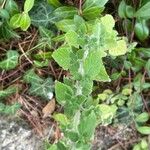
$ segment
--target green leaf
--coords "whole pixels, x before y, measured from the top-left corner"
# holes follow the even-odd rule
[[[60,0],[47,0],[49,4],[54,6],[55,7],[59,7],[63,5],[58,1]]]
[[[18,59],[19,55],[17,51],[12,50],[8,50],[6,54],[7,58],[4,60],[0,62],[0,68],[6,70],[10,70],[15,68],[18,64]]]
[[[58,150],[56,145],[54,144],[52,145],[48,148],[45,150]]]
[[[141,144],[141,148],[144,150],[148,149],[148,145],[149,146],[146,140],[147,139],[142,139]]]
[[[76,27],[73,20],[71,19],[64,19],[60,21],[55,23],[58,29],[62,31],[67,32],[70,30],[71,30],[75,31]]]
[[[139,18],[148,19],[150,18],[150,12],[149,14],[150,10],[150,2],[147,2],[146,4],[139,9],[138,10],[135,15],[135,17]]]
[[[65,126],[69,124],[69,121],[66,115],[59,113],[58,114],[54,114],[53,117],[56,121],[60,123],[60,125],[61,125]]]
[[[20,28],[24,31],[26,31],[29,27],[31,23],[31,20],[28,13],[24,13],[24,11],[21,16],[20,23]]]
[[[150,117],[148,113],[144,112],[142,113],[141,114],[137,116],[135,120],[137,121],[135,122],[144,123],[148,121]]]
[[[126,4],[124,0],[122,0],[119,5],[118,9],[118,13],[121,18],[126,18]]]
[[[42,98],[46,100],[49,100],[49,94],[53,93],[53,82],[51,78],[49,78],[43,79],[39,77],[39,76],[34,73],[34,70],[29,70],[24,76],[24,81],[30,84],[31,85],[29,89],[28,90],[29,94],[36,96],[40,96]]]
[[[24,11],[27,13],[31,10],[34,4],[34,0],[25,0],[24,7]]]
[[[68,101],[70,100],[73,95],[73,91],[70,86],[66,86],[68,85],[62,83],[58,81],[55,83],[55,87],[56,99],[59,104],[63,105]]]
[[[78,34],[74,31],[70,31],[72,30],[68,31],[65,35],[66,39],[66,42],[71,46],[73,46],[77,48],[79,47],[78,40]]]
[[[100,16],[100,14],[103,10],[103,8],[99,8],[98,6],[93,6],[95,7],[92,7],[84,9],[82,14],[85,19],[90,20],[94,19]]]
[[[96,116],[93,110],[89,115],[85,116],[82,118],[81,117],[80,123],[78,127],[78,128],[80,135],[82,135],[83,138],[87,140],[91,140],[92,137],[94,133],[95,129],[95,128],[97,125],[97,121]]]
[[[110,47],[109,50],[109,54],[113,56],[117,56],[124,55],[127,51],[127,46],[125,40],[119,40],[118,42],[117,40],[117,45],[114,47]]]
[[[22,15],[23,14],[17,13],[19,14],[15,14],[15,15],[11,17],[10,21],[10,25],[12,28],[16,28],[20,27],[20,22]]]
[[[68,70],[70,66],[70,53],[71,51],[69,47],[64,47],[66,46],[62,47],[61,47],[54,51],[52,55],[52,56],[55,60],[63,69]]]
[[[146,64],[145,67],[150,78],[150,59],[149,59]]]
[[[6,9],[2,9],[1,7],[0,12],[0,17],[4,19],[9,19],[10,17],[8,11]]]
[[[137,126],[137,128],[138,132],[139,132],[144,135],[149,135],[150,133],[150,127],[146,126]]]
[[[104,7],[104,5],[109,1],[107,0],[100,0],[102,1],[96,0],[91,0],[93,1],[89,0],[86,0],[84,4],[83,5],[84,10],[86,8],[94,7],[92,6]]]
[[[5,98],[6,98],[12,94],[16,93],[18,88],[15,86],[12,86],[8,87],[8,88],[4,90],[0,90],[0,100],[4,99]]]
[[[13,0],[7,0],[5,4],[5,8],[9,13],[11,16],[19,12],[18,6],[16,2]]]
[[[54,11],[54,13],[55,17],[59,19],[73,19],[76,14],[77,16],[78,12],[77,8],[69,6],[63,6],[58,8]]]
[[[51,25],[54,21],[56,18],[53,14],[53,10],[55,9],[46,2],[44,1],[35,1],[34,7],[32,9],[29,13],[31,20],[32,24],[37,27],[41,26],[46,27],[46,28],[51,26]]]
[[[137,36],[140,41],[143,41],[147,39],[149,35],[149,29],[146,23],[146,20],[141,20],[141,19],[137,21],[135,25],[135,28],[134,28],[136,36]]]

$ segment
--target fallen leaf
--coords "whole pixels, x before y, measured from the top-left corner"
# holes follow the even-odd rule
[[[53,97],[53,99],[49,101],[47,105],[43,108],[42,112],[43,114],[43,118],[45,118],[49,116],[54,112],[55,108],[55,100]]]

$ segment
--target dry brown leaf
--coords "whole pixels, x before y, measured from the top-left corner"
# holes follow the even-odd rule
[[[48,104],[44,107],[42,111],[43,115],[43,118],[45,118],[49,116],[54,112],[55,108],[55,99],[53,98],[54,99],[50,100]]]

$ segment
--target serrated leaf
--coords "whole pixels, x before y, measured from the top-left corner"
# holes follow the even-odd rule
[[[56,17],[53,14],[53,12],[54,8],[48,4],[46,3],[48,2],[42,1],[36,1],[33,8],[32,9],[29,13],[31,20],[32,24],[37,27],[41,26],[45,27],[49,27],[51,24],[52,23],[53,23]]]
[[[125,40],[119,40],[118,42],[117,40],[117,44],[116,47],[110,47],[109,50],[109,54],[113,56],[117,56],[124,55],[127,51],[127,46]]]
[[[70,59],[70,53],[71,51],[69,47],[61,47],[59,48],[53,52],[52,56],[55,60],[63,69],[68,70],[70,66],[70,61],[71,57]]]
[[[34,0],[25,0],[24,6],[24,10],[26,13],[30,11],[32,8],[34,4]]]
[[[18,59],[19,55],[17,51],[12,50],[8,50],[6,54],[7,58],[4,60],[0,62],[0,68],[6,70],[14,69],[18,64]]]
[[[80,135],[82,135],[83,138],[88,140],[92,140],[91,139],[94,133],[95,128],[97,124],[97,121],[95,113],[93,111],[87,116],[83,116],[85,117],[81,118],[80,123],[78,126],[78,128]]]
[[[79,47],[78,40],[78,34],[74,31],[70,31],[72,30],[68,31],[65,35],[66,41],[70,46],[73,46],[77,48]]]
[[[58,81],[55,83],[55,88],[56,98],[57,102],[61,104],[62,105],[64,105],[69,99],[70,101],[70,99],[73,95],[73,91],[70,86],[67,85]]]

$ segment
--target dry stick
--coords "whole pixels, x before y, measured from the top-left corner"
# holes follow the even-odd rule
[[[23,54],[20,56],[20,60],[21,60],[21,57],[24,56],[25,56],[28,61],[32,64],[34,63],[28,58],[28,57],[21,46],[21,45],[22,44],[18,43],[20,49]]]
[[[79,15],[82,15],[82,0],[80,0],[79,3]]]

